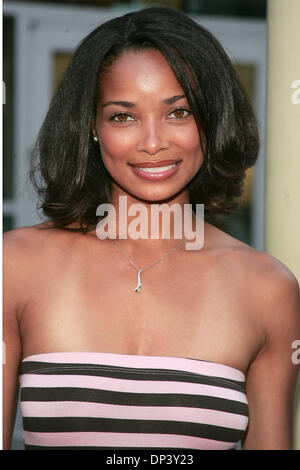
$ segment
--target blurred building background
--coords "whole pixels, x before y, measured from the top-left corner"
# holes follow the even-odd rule
[[[261,147],[259,159],[254,168],[248,171],[239,213],[227,216],[215,216],[212,223],[239,239],[260,250],[264,250],[264,149],[266,58],[266,0],[163,0],[159,1],[101,0],[53,0],[49,2],[34,0],[30,2],[5,0],[3,4],[3,70],[6,87],[6,101],[3,118],[3,198],[3,223],[4,231],[41,222],[41,214],[37,214],[35,195],[30,187],[27,176],[33,143],[47,110],[50,100],[67,65],[73,50],[82,38],[102,22],[130,11],[154,5],[166,6],[184,11],[209,30],[218,38],[231,58],[251,100],[258,120],[261,139]],[[13,448],[22,448],[22,434],[19,410],[13,444]]]

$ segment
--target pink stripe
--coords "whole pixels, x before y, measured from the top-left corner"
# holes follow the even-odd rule
[[[21,402],[22,414],[25,417],[88,417],[101,418],[124,419],[157,420],[166,420],[190,422],[208,424],[242,430],[246,429],[249,417],[241,415],[215,410],[181,407],[149,407],[101,404],[82,402],[72,402],[68,401],[60,402],[29,402],[25,401]]]
[[[24,430],[24,436],[25,444],[29,445],[52,446],[95,446],[128,447],[153,447],[198,449],[207,450],[224,450],[234,448],[236,444],[231,442],[226,442],[188,436],[182,436],[162,434],[117,433],[86,432],[54,433],[35,433]]]
[[[146,381],[119,379],[104,377],[66,375],[53,375],[49,376],[30,374],[24,374],[21,379],[21,387],[73,387],[95,389],[131,393],[150,393],[155,394],[166,393],[181,393],[185,394],[213,396],[248,403],[245,394],[236,390],[225,388],[226,384],[222,387],[184,382]]]
[[[150,368],[169,369],[180,370],[233,379],[239,381],[245,381],[245,376],[243,372],[230,366],[215,362],[205,361],[187,358],[181,358],[166,356],[158,356],[130,355],[114,353],[90,352],[58,352],[56,353],[46,353],[34,355],[24,358],[23,362],[35,360],[34,361],[65,363],[80,363],[101,364],[124,367]]]

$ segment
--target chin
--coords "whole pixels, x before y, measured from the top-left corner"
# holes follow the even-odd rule
[[[168,185],[164,184],[164,188],[162,183],[154,183],[144,184],[142,181],[141,183],[134,181],[127,180],[124,186],[121,181],[117,182],[114,178],[114,183],[119,190],[116,191],[121,195],[136,199],[138,203],[155,203],[159,204],[166,203],[170,202],[176,198],[182,193],[187,190],[187,186],[190,180],[179,183],[170,185],[170,181]]]
[[[136,193],[130,192],[130,195],[139,200],[142,202],[149,203],[157,203],[155,204],[169,203],[180,195],[184,190],[183,188],[179,189],[178,191],[177,187],[174,191],[157,191],[151,190],[153,191],[142,192]]]

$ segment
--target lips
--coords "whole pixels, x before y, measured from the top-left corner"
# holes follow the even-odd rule
[[[164,160],[157,162],[143,162],[136,164],[130,164],[135,174],[140,177],[146,180],[155,181],[161,181],[170,177],[178,171],[178,168],[182,160]]]
[[[148,167],[150,168],[144,167],[135,167],[135,168],[143,171],[149,173],[161,173],[171,169],[175,167],[177,165],[175,164],[176,163],[165,166],[157,167]]]
[[[148,162],[150,161],[145,162],[131,163],[130,165],[135,167],[142,168],[151,168],[167,166],[171,164],[177,163],[181,161],[182,160],[178,160],[172,159],[174,160],[164,160],[156,162]]]

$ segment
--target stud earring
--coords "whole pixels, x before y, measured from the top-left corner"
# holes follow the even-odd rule
[[[97,142],[98,142],[98,138],[95,136],[93,136],[94,141]]]

